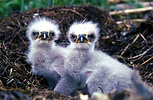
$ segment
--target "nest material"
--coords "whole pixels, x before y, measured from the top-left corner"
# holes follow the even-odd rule
[[[109,54],[126,64],[130,67],[134,69],[138,69],[142,77],[145,82],[152,86],[153,84],[153,44],[153,22],[152,24],[153,18],[153,14],[149,14],[147,21],[143,22],[135,28],[128,29],[130,31],[126,31],[126,35],[121,34],[122,29],[113,21],[111,17],[106,10],[105,10],[90,6],[70,6],[66,7],[43,8],[35,9],[21,13],[16,13],[9,17],[0,20],[0,60],[0,89],[4,91],[12,90],[14,89],[27,94],[34,98],[35,94],[46,94],[35,91],[41,91],[45,89],[44,83],[46,82],[43,77],[39,77],[31,75],[30,71],[31,67],[26,61],[25,53],[29,44],[25,34],[26,29],[28,24],[34,17],[38,17],[35,15],[41,16],[45,16],[50,18],[56,21],[60,26],[61,31],[62,35],[56,43],[63,46],[68,46],[68,40],[66,36],[66,32],[71,24],[76,21],[83,21],[81,20],[91,21],[95,22],[99,24],[100,32],[100,37],[98,43],[96,44],[96,48],[105,52]],[[49,92],[45,96],[51,99],[54,98],[69,98],[67,97],[62,97],[60,94],[54,93],[48,96]]]

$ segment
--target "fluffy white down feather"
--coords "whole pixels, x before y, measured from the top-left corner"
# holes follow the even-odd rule
[[[48,83],[50,89],[53,89],[57,83],[60,78],[60,77],[54,69],[53,66],[58,66],[62,68],[64,63],[63,57],[62,55],[65,49],[59,46],[56,46],[54,42],[57,39],[60,32],[58,24],[56,24],[56,22],[50,19],[43,17],[44,18],[39,18],[35,19],[28,25],[27,29],[26,34],[28,38],[30,43],[29,47],[29,51],[27,53],[27,61],[32,64],[32,67],[31,72],[36,75],[44,76],[47,79]],[[54,32],[54,36],[51,41],[43,40],[38,39],[40,38],[34,38],[33,33],[34,32],[43,32],[41,31]]]
[[[59,73],[62,77],[61,82],[58,83],[54,90],[64,94],[67,93],[67,94],[71,94],[71,92],[76,90],[78,86],[82,86],[84,87],[87,83],[88,90],[87,88],[88,92],[92,95],[95,92],[99,92],[108,93],[115,89],[120,91],[124,89],[125,88],[129,88],[133,89],[134,88],[130,78],[131,78],[130,74],[133,70],[128,67],[124,64],[120,63],[120,62],[101,51],[98,51],[94,50],[95,42],[97,42],[97,41],[99,37],[99,29],[97,24],[90,21],[88,22],[82,21],[84,22],[76,22],[71,25],[68,31],[68,39],[69,39],[71,43],[68,48],[68,52],[69,51],[67,55],[65,55],[65,59],[64,70],[59,72]],[[80,34],[85,34],[86,38],[90,34],[94,34],[94,41],[85,43],[77,43],[74,41],[72,41],[74,36],[72,38],[72,34],[76,36],[80,36]]]

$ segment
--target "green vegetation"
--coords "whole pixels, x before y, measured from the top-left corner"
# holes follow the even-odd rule
[[[83,5],[88,4],[99,7],[102,6],[106,9],[108,9],[108,7],[107,0],[0,0],[0,17],[5,17],[12,14],[17,11],[20,11],[22,14],[22,11],[30,10],[34,8],[52,7],[57,6],[78,5]]]
[[[134,2],[130,0],[129,0],[125,2],[132,5],[136,8],[142,8],[143,7],[139,1],[140,0],[134,0]]]
[[[23,11],[30,10],[36,8],[51,7],[58,6],[62,6],[77,5],[82,5],[89,4],[93,6],[102,7],[105,9],[109,10],[109,6],[107,2],[107,0],[0,0],[0,18],[3,17],[5,17],[14,13],[15,12],[19,12],[19,10],[22,14]],[[134,2],[140,3],[139,2],[138,0],[134,0],[134,1],[129,0],[125,3],[128,3],[134,5]],[[138,5],[135,5],[136,8],[138,8]],[[141,6],[140,4],[139,7]]]

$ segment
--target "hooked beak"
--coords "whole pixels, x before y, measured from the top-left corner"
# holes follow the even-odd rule
[[[80,36],[79,36],[77,41],[79,42],[77,43],[85,43],[89,42],[89,41],[85,35],[84,34],[80,34]]]
[[[48,38],[48,33],[45,31],[44,31],[40,34],[39,38],[42,40],[47,40]]]

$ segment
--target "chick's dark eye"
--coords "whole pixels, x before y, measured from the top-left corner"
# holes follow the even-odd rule
[[[32,35],[36,37],[39,35],[39,32],[32,32]]]
[[[49,32],[49,36],[54,37],[55,35],[55,33],[53,32]]]
[[[78,38],[77,37],[77,35],[71,34],[71,38],[74,39]]]
[[[94,34],[90,34],[89,36],[88,34],[88,38],[92,39],[96,37],[95,36]]]

